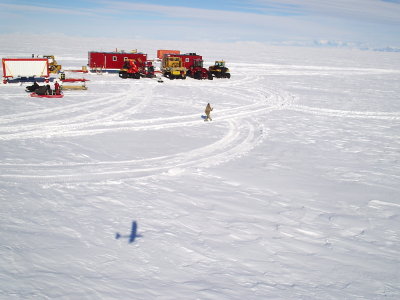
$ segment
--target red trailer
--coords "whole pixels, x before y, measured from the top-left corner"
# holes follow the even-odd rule
[[[135,60],[138,66],[143,66],[147,58],[147,54],[134,52],[130,52],[130,53],[122,51],[110,52],[100,52],[92,51],[88,53],[88,65],[91,71],[98,71],[119,72],[123,67],[125,60],[131,59]]]
[[[3,76],[3,82],[5,83],[12,78],[16,79],[29,78],[45,78],[47,81],[49,77],[49,64],[47,58],[2,58]]]

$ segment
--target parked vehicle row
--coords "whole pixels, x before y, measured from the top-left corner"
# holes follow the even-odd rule
[[[112,52],[104,52],[92,51],[88,52],[88,62],[87,66],[83,66],[81,70],[62,70],[62,66],[58,64],[53,55],[44,55],[40,58],[32,54],[32,58],[2,58],[3,70],[3,83],[7,83],[16,78],[22,79],[27,78],[44,79],[47,83],[51,74],[55,74],[62,73],[66,71],[79,72],[88,72],[88,67],[91,72],[103,73],[101,72],[117,72],[120,78],[127,79],[154,78],[158,72],[164,77],[171,79],[185,79],[188,77],[199,80],[205,79],[212,80],[215,78],[230,78],[230,71],[225,65],[225,60],[215,61],[215,64],[208,68],[204,67],[203,57],[195,53],[191,53],[181,54],[179,50],[157,50],[157,60],[149,60],[146,54],[138,52],[135,50],[128,52],[116,50]],[[160,62],[159,71],[155,65]]]
[[[124,79],[128,78],[137,79],[145,77],[150,78],[155,77],[157,72],[161,73],[165,77],[171,79],[185,79],[189,77],[200,80],[205,79],[211,80],[215,78],[230,78],[230,73],[223,60],[217,61],[211,66],[208,69],[204,67],[204,62],[202,56],[195,53],[191,53],[181,54],[179,50],[157,50],[157,58],[160,63],[160,70],[156,70],[153,60],[147,60],[147,54],[139,53],[135,50],[128,52],[115,50],[114,52],[89,52],[88,65],[92,72],[111,72],[118,71],[120,77]]]

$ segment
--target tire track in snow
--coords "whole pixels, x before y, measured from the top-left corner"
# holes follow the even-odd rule
[[[254,124],[247,121],[227,120],[227,134],[222,138],[209,145],[184,152],[178,153],[168,156],[163,156],[145,159],[117,161],[106,161],[90,163],[58,164],[0,164],[0,180],[16,182],[33,182],[50,183],[73,182],[85,182],[111,180],[131,179],[156,176],[167,173],[168,171],[177,169],[204,166],[208,167],[223,163],[243,154],[255,147],[262,137],[257,135]]]
[[[393,113],[344,111],[295,105],[295,96],[281,89],[272,87],[268,88],[260,87],[259,82],[261,77],[247,75],[241,80],[224,82],[218,86],[204,85],[208,93],[216,93],[238,99],[239,106],[225,108],[214,112],[215,122],[221,126],[226,126],[227,131],[224,137],[209,145],[170,155],[144,159],[115,161],[103,161],[87,163],[57,164],[52,163],[34,164],[0,164],[0,180],[15,182],[42,182],[46,183],[67,182],[84,182],[133,179],[163,175],[173,170],[210,166],[223,163],[248,152],[258,144],[263,137],[256,133],[256,123],[248,116],[260,115],[278,110],[289,110],[307,113],[337,117],[366,118],[389,120],[399,120],[399,114]],[[192,127],[202,126],[202,122],[198,118],[198,114],[180,116],[138,120],[126,120],[128,115],[135,113],[145,108],[152,99],[151,92],[142,98],[137,85],[131,85],[131,90],[125,91],[112,98],[107,97],[97,98],[82,107],[77,104],[59,108],[49,109],[36,116],[34,112],[14,115],[8,121],[17,119],[21,122],[44,119],[55,114],[61,117],[61,121],[34,122],[30,128],[0,135],[0,140],[14,140],[59,137],[85,136],[125,130],[130,131],[160,130],[169,128]],[[129,100],[138,96],[141,100],[136,105],[127,108]],[[84,112],[74,118],[68,118],[67,114],[75,113],[80,111]],[[87,113],[88,108],[95,110]],[[9,124],[5,119],[2,124]]]
[[[107,123],[108,120],[122,118],[127,115],[136,113],[144,108],[151,98],[152,92],[152,88],[150,91],[146,91],[146,95],[142,96],[139,92],[134,93],[130,90],[109,99],[101,104],[105,107],[99,108],[98,100],[96,100],[94,104],[85,105],[79,109],[85,112],[85,113],[72,117],[66,117],[62,119],[40,123],[39,122],[31,124],[4,127],[0,127],[0,140],[26,139],[43,138],[47,138],[57,136],[63,136],[63,133],[95,125]],[[141,100],[134,105],[130,105],[132,98]],[[98,108],[97,110],[93,110],[94,106]],[[107,103],[107,107],[103,105]],[[67,110],[68,113],[72,112]]]
[[[312,107],[300,105],[290,105],[282,107],[282,109],[311,114],[326,116],[338,117],[347,118],[372,119],[385,120],[400,120],[400,113],[384,112],[380,112],[358,111],[352,111],[329,109]]]
[[[19,139],[30,139],[60,137],[72,137],[101,134],[118,131],[129,131],[152,130],[181,127],[182,126],[194,126],[198,124],[198,114],[192,115],[141,120],[117,121],[110,121],[117,117],[123,118],[126,113],[134,113],[145,107],[152,97],[152,90],[143,97],[138,97],[143,100],[129,109],[124,109],[121,105],[114,108],[118,113],[101,118],[99,113],[95,111],[89,114],[94,116],[89,121],[85,121],[86,114],[80,123],[69,123],[69,121],[75,121],[81,117],[72,118],[48,123],[41,123],[33,124],[32,127],[26,126],[21,126],[13,132],[11,130],[0,135],[0,140],[5,141]],[[262,94],[256,89],[250,94],[240,89],[235,91],[237,97],[244,99],[250,99],[251,104],[221,110],[214,115],[223,120],[234,118],[245,117],[254,114],[261,113],[272,109],[265,104],[266,95]],[[280,100],[274,93],[270,93],[271,99]]]
[[[8,115],[3,116],[0,120],[0,124],[12,124],[20,122],[23,122],[23,127],[32,126],[42,126],[46,124],[56,124],[61,122],[60,120],[46,121],[50,118],[57,116],[64,117],[64,123],[87,118],[92,112],[94,113],[102,111],[107,113],[120,107],[121,105],[117,106],[114,104],[125,103],[125,104],[131,99],[139,99],[143,96],[142,94],[149,91],[145,89],[148,85],[139,84],[129,85],[125,83],[127,90],[126,88],[123,92],[111,93],[107,96],[103,95],[108,93],[94,94],[90,94],[84,97],[91,97],[98,95],[102,95],[91,100],[87,100],[87,98],[83,101],[78,103],[52,108],[48,108],[32,111]],[[40,119],[47,120],[38,125],[37,121],[32,124],[27,124],[27,121],[41,120]],[[74,117],[67,116],[70,114],[78,114]],[[7,128],[17,127],[12,125]],[[82,96],[82,93],[77,95]],[[114,81],[111,86],[115,84]]]
[[[216,165],[242,155],[256,146],[262,137],[256,134],[255,125],[247,120],[240,120],[240,118],[256,114],[263,113],[269,109],[265,104],[265,96],[254,91],[250,96],[239,89],[234,92],[239,97],[246,97],[250,104],[225,109],[218,112],[221,118],[220,126],[227,126],[227,132],[225,136],[209,145],[168,156],[156,157],[145,159],[117,161],[105,161],[86,163],[62,164],[47,163],[39,164],[0,164],[1,173],[0,179],[5,181],[42,182],[71,182],[94,181],[140,178],[168,173],[169,170],[174,169]],[[47,126],[45,131],[15,133],[10,139],[39,138],[55,136],[62,137],[98,134],[111,131],[132,130],[140,131],[147,130],[154,130],[186,126],[203,126],[207,123],[199,122],[198,114],[183,116],[127,121],[108,121],[94,122],[82,122],[82,124],[66,124],[62,126],[54,125],[54,129]],[[143,107],[152,99],[151,94],[139,105]]]
[[[1,120],[0,119],[0,124],[10,124],[20,122],[24,122],[32,120],[44,119],[58,115],[63,116],[72,113],[77,113],[77,112],[92,108],[96,108],[100,105],[108,105],[112,103],[126,93],[118,93],[112,95],[99,98],[96,98],[92,100],[81,102],[76,104],[66,105],[54,108],[50,108],[26,112],[3,116]]]

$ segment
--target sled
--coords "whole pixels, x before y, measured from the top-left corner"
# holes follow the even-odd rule
[[[39,95],[34,92],[30,94],[31,97],[46,98],[61,98],[65,95],[62,94],[56,95]]]
[[[65,82],[83,82],[90,81],[90,80],[82,78],[70,78],[66,79],[63,79],[60,81]]]
[[[81,70],[77,69],[79,70],[73,69],[68,69],[63,71],[70,72],[75,72],[88,73],[88,70]]]
[[[84,85],[63,85],[59,88],[61,88],[61,90],[87,90],[88,88]]]

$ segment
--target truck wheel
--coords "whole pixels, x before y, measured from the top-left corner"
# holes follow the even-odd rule
[[[226,78],[230,79],[231,76],[230,73],[227,73],[225,74]]]
[[[171,80],[175,79],[175,75],[171,74],[169,76],[170,81]]]

